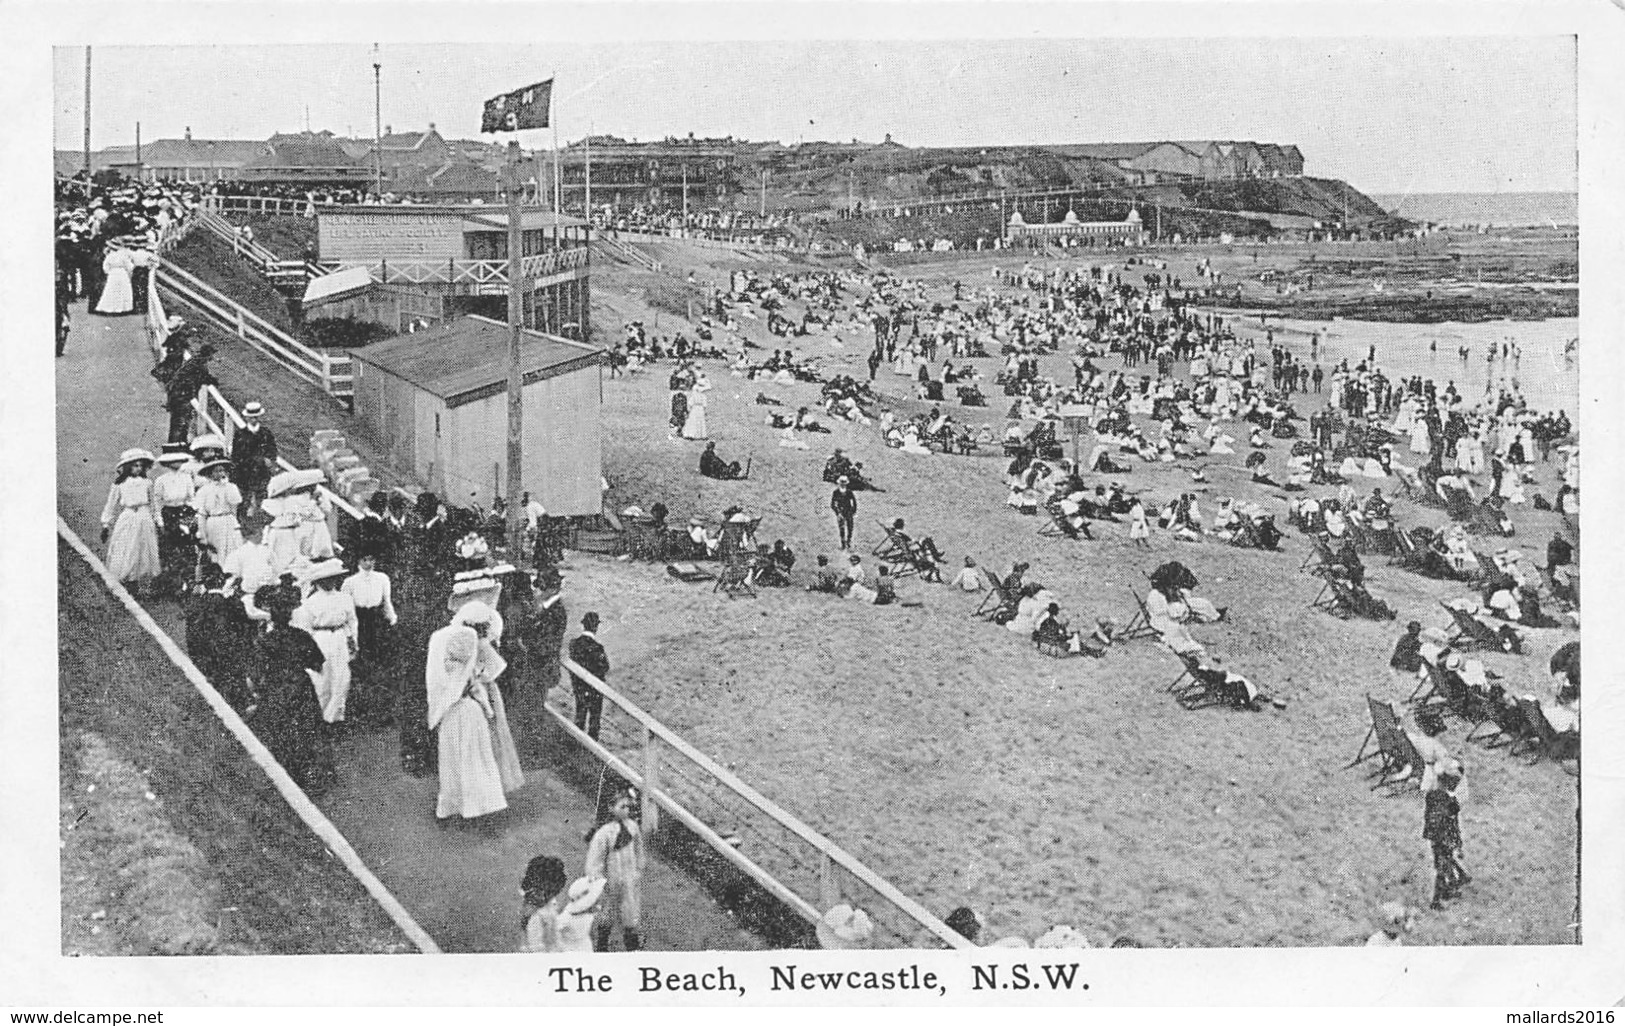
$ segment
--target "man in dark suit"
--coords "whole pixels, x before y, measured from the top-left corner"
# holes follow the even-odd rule
[[[278,448],[272,432],[260,423],[265,409],[259,401],[250,401],[243,409],[244,427],[234,434],[231,449],[232,475],[243,496],[246,510],[256,510],[264,499],[269,480],[279,469],[277,462]]]
[[[610,667],[607,655],[595,635],[601,619],[596,612],[587,612],[582,619],[582,633],[570,641],[569,652],[571,660],[601,681],[607,680]],[[572,673],[572,683],[576,726],[595,740],[599,734],[603,699],[602,694]]]

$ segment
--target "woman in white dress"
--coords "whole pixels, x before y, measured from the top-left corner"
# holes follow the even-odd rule
[[[702,391],[696,388],[690,391],[688,399],[688,414],[682,429],[682,437],[692,440],[703,440],[709,437],[706,416],[706,401]]]
[[[452,623],[431,635],[426,668],[428,726],[438,733],[439,789],[435,816],[443,820],[455,815],[469,820],[507,809],[506,795],[524,783],[495,679],[507,666],[490,639],[498,617],[490,607],[476,600],[462,607]]]
[[[102,539],[107,543],[106,562],[109,569],[119,581],[140,584],[157,576],[161,570],[158,547],[158,510],[152,499],[152,487],[147,475],[155,460],[150,452],[136,447],[122,453],[116,468],[116,475],[101,517]]]
[[[231,462],[226,459],[218,459],[205,463],[198,472],[205,479],[190,501],[198,515],[198,527],[202,542],[212,550],[214,562],[223,566],[225,561],[242,543],[242,535],[236,512],[243,501],[240,491],[227,477]]]
[[[344,564],[335,559],[328,559],[313,566],[307,579],[311,586],[311,592],[293,613],[292,625],[310,633],[326,658],[323,664],[321,677],[314,680],[317,700],[322,703],[322,718],[331,724],[344,721],[344,707],[350,696],[350,660],[354,655],[360,632],[355,613],[355,600],[339,589],[346,572]]]
[[[109,248],[103,260],[105,279],[104,287],[94,309],[95,313],[103,315],[121,315],[131,313],[134,307],[131,275],[134,265],[131,253],[120,244],[114,243]]]

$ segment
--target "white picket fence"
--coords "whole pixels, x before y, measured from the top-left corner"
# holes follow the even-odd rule
[[[233,333],[298,376],[316,385],[335,397],[343,398],[353,395],[353,363],[348,355],[334,355],[309,347],[185,271],[168,262],[154,269],[153,277],[159,286],[221,327]]]

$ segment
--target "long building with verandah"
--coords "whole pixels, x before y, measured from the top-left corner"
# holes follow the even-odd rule
[[[436,295],[506,295],[508,290],[507,208],[495,205],[402,205],[327,206],[317,210],[318,261],[324,272],[366,267],[375,281],[385,284],[408,285]],[[527,287],[522,296],[525,324],[543,331],[580,339],[590,338],[590,234],[586,221],[530,206],[521,215],[522,260]]]
[[[457,505],[476,503],[489,508],[494,497],[505,496],[509,325],[485,317],[469,316],[353,350],[355,416],[391,463]],[[596,515],[602,511],[602,349],[556,336],[527,330],[521,348],[524,404],[523,487],[554,516]]]
[[[1148,241],[1149,235],[1137,210],[1131,209],[1123,221],[1080,221],[1074,211],[1069,210],[1060,222],[1027,223],[1018,210],[1012,214],[1004,230],[1004,236],[1011,246],[1070,245],[1100,246],[1111,245],[1143,245]]]

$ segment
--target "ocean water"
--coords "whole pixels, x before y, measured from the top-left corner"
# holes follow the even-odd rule
[[[1275,318],[1267,320],[1278,342],[1309,362],[1310,336],[1319,334],[1318,363],[1328,369],[1346,358],[1352,368],[1376,347],[1376,365],[1391,376],[1432,378],[1441,389],[1451,381],[1468,403],[1514,383],[1534,409],[1544,411],[1566,410],[1572,420],[1577,415],[1580,395],[1578,345],[1571,351],[1568,344],[1579,337],[1578,318],[1553,318],[1537,321],[1498,321],[1471,323],[1410,324],[1351,320],[1317,321]],[[1231,322],[1238,333],[1263,338],[1257,317],[1234,317]],[[1500,358],[1502,343],[1516,343],[1522,354],[1518,359]],[[1498,357],[1492,362],[1486,356],[1494,346]],[[1459,354],[1463,346],[1469,351],[1464,361]]]
[[[1372,194],[1371,198],[1391,214],[1412,220],[1452,226],[1469,225],[1486,225],[1498,227],[1539,226],[1576,226],[1578,222],[1578,196],[1574,193],[1416,193],[1408,195]]]

